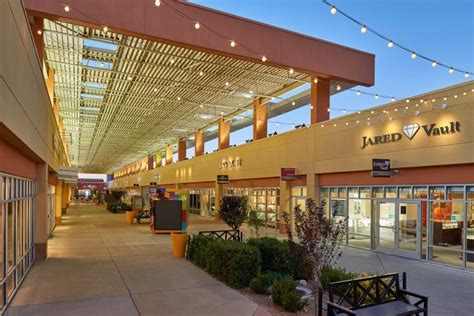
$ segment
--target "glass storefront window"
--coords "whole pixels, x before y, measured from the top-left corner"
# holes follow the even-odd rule
[[[435,200],[441,200],[445,199],[445,195],[444,188],[443,186],[437,186],[435,187],[430,187],[430,199]]]
[[[346,196],[346,188],[344,187],[340,187],[338,190],[338,197],[341,198],[345,198]]]
[[[371,200],[365,199],[351,199],[350,197],[348,207],[348,243],[357,247],[370,248],[371,242]]]
[[[360,188],[360,198],[371,198],[371,188],[369,187],[364,187]]]
[[[409,187],[399,187],[399,198],[402,199],[410,199],[411,197],[411,188]]]
[[[349,198],[358,198],[359,196],[358,188],[356,187],[354,188],[349,188],[348,190],[348,194]]]
[[[471,268],[472,269],[474,269],[474,202],[469,202],[467,203],[466,204],[467,218],[466,241],[466,249],[469,253],[466,253],[466,258],[467,266]]]
[[[474,200],[474,186],[467,186],[466,191],[467,196],[467,200]]]
[[[338,188],[336,187],[332,188],[330,188],[330,194],[331,198],[337,198],[338,196]]]
[[[329,198],[329,189],[327,188],[322,188],[321,191],[321,197],[324,198]]]
[[[397,198],[397,191],[396,187],[385,187],[385,197],[388,198]]]
[[[447,199],[452,200],[463,200],[464,198],[464,187],[460,186],[452,186],[447,188]]]
[[[417,199],[426,199],[427,197],[427,187],[414,187],[413,190],[413,197]]]
[[[372,197],[377,198],[383,198],[384,196],[384,191],[383,187],[373,187],[372,190]]]

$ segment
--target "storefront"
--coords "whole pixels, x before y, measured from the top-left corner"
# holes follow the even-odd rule
[[[205,216],[215,216],[219,208],[220,199],[225,195],[244,195],[248,197],[250,208],[256,210],[269,229],[285,232],[284,212],[293,217],[296,205],[305,210],[306,198],[324,201],[326,213],[348,220],[348,230],[344,242],[349,246],[399,255],[465,269],[474,269],[474,83],[466,83],[389,104],[300,129],[168,165],[135,175],[149,182],[159,173],[159,184],[183,188],[189,193],[190,211]],[[389,162],[390,168],[383,178],[374,173],[373,164],[377,159]],[[136,176],[115,178],[111,185],[119,187]],[[283,169],[295,169],[294,178],[288,180],[281,177]],[[217,181],[217,175],[227,175],[229,183],[222,184]],[[447,100],[445,105],[438,104],[436,100]]]

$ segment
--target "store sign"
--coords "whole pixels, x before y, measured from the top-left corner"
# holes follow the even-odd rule
[[[294,168],[281,168],[281,180],[283,180],[284,181],[297,179],[296,173],[296,169]]]
[[[372,159],[372,177],[390,177],[391,173],[390,166],[390,160],[386,159]]]
[[[60,166],[58,173],[58,179],[63,180],[67,183],[76,184],[78,180],[78,173],[77,168],[74,167]]]
[[[219,163],[218,166],[220,169],[224,169],[231,168],[235,167],[242,166],[242,159],[238,158],[240,159],[236,159],[226,160]]]
[[[418,123],[412,123],[404,125],[401,132],[396,132],[372,137],[366,136],[362,136],[362,143],[361,150],[370,146],[400,141],[404,135],[410,140],[412,140],[421,128],[424,132],[428,137],[433,137],[445,135],[453,134],[461,132],[460,127],[460,121],[452,121],[447,125],[443,126],[439,126],[435,123],[428,125],[424,125],[420,126]]]
[[[133,184],[134,187],[139,187],[139,184],[135,184],[137,183]]]
[[[150,182],[150,186],[155,186],[158,184],[155,182]]]
[[[217,175],[217,183],[220,184],[227,184],[231,181],[229,181],[229,176],[227,175]]]

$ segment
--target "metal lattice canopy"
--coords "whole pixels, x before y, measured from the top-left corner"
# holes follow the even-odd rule
[[[307,74],[295,72],[290,75],[287,69],[232,58],[91,28],[55,21],[45,20],[44,37],[47,66],[55,70],[54,93],[60,104],[60,113],[68,140],[72,164],[84,172],[111,172],[148,154],[154,153],[166,145],[191,135],[194,131],[212,125],[221,117],[232,117],[252,105],[255,97],[262,97],[269,101],[272,97],[310,81]],[[332,91],[338,82],[331,82]],[[349,85],[340,83],[345,90]]]

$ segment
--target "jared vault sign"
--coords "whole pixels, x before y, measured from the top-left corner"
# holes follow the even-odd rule
[[[390,166],[390,160],[388,159],[373,159],[372,162],[372,176],[375,177],[390,177],[391,173]]]
[[[417,123],[405,124],[402,129],[403,134],[399,132],[391,133],[372,137],[366,136],[362,136],[362,143],[361,150],[369,146],[388,143],[391,142],[396,142],[402,139],[404,134],[409,140],[413,139],[420,129],[420,125]],[[421,128],[428,137],[435,136],[439,136],[452,134],[456,133],[461,132],[460,127],[460,121],[452,121],[447,125],[443,126],[439,126],[435,123],[428,125],[422,125]]]

